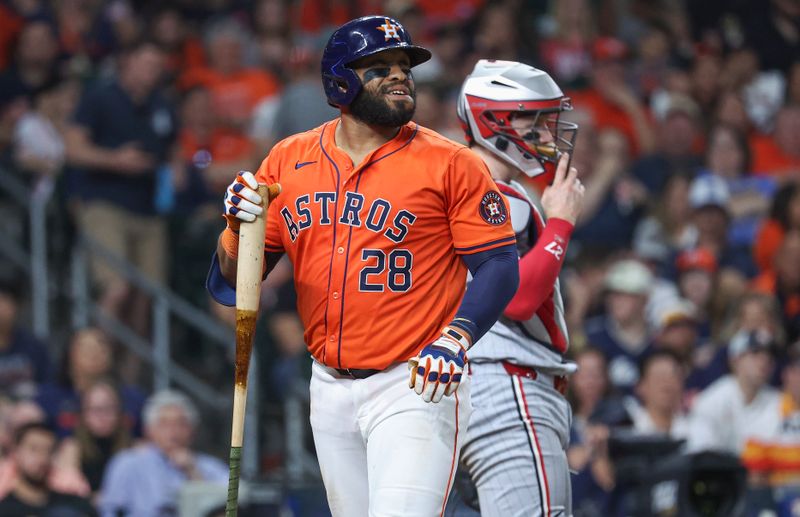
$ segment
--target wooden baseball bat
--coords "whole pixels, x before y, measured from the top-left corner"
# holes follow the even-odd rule
[[[269,201],[269,188],[265,185],[259,185],[258,192],[262,199],[263,213],[252,222],[244,222],[240,223],[236,286],[236,331],[235,376],[232,422],[232,430],[229,463],[229,483],[226,507],[226,517],[236,517],[238,510],[238,494],[246,405],[248,373],[257,320],[263,269],[266,214]]]

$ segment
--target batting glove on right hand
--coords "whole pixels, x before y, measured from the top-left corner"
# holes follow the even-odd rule
[[[453,327],[445,327],[441,335],[437,340],[423,348],[418,356],[409,360],[410,377],[409,386],[427,402],[439,402],[445,395],[449,396],[453,394],[460,384],[467,361],[466,350],[470,345],[470,339]]]
[[[258,183],[253,174],[247,171],[240,171],[232,183],[227,187],[224,198],[224,216],[230,229],[238,234],[240,221],[250,222],[254,221],[256,217],[262,213],[263,209],[261,206],[261,197],[256,191],[258,188]]]

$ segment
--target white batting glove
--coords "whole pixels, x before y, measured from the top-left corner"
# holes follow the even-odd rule
[[[450,396],[455,392],[460,384],[467,361],[466,351],[471,344],[469,338],[465,332],[453,327],[445,327],[437,340],[423,348],[417,356],[409,360],[410,377],[409,386],[427,402],[439,402],[443,396]]]
[[[231,230],[238,233],[240,221],[250,222],[254,221],[256,217],[263,212],[261,196],[257,193],[258,183],[253,174],[247,171],[240,171],[232,183],[227,187],[224,198],[224,215]]]

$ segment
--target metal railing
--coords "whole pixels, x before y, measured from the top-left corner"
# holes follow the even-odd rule
[[[38,178],[31,189],[8,171],[0,169],[0,190],[8,194],[8,201],[19,207],[18,213],[25,214],[29,241],[29,250],[18,236],[0,225],[0,253],[28,277],[30,286],[32,327],[38,338],[47,339],[51,334],[50,305],[51,295],[60,294],[70,298],[71,324],[74,330],[93,323],[100,326],[131,352],[154,367],[154,390],[163,389],[174,384],[193,394],[198,401],[217,411],[230,411],[232,388],[222,393],[171,359],[170,321],[175,317],[224,348],[232,350],[234,346],[234,332],[163,286],[150,280],[128,262],[80,233],[72,249],[69,288],[51,276],[48,264],[48,236],[47,211],[53,196],[55,182],[50,177]],[[148,295],[152,301],[152,340],[144,339],[118,319],[101,310],[90,294],[90,281],[87,264],[90,258],[100,258],[133,286]],[[245,477],[254,477],[258,471],[258,389],[258,362],[254,351],[249,374],[249,386],[253,387],[248,396],[245,444],[248,453],[243,460],[242,472]]]

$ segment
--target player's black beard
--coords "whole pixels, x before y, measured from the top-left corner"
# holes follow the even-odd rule
[[[389,127],[398,127],[407,124],[412,118],[414,114],[416,103],[416,95],[414,89],[410,89],[410,95],[414,101],[412,107],[405,107],[405,103],[392,106],[385,98],[382,92],[375,93],[363,87],[350,106],[350,112],[355,117],[370,125]]]

